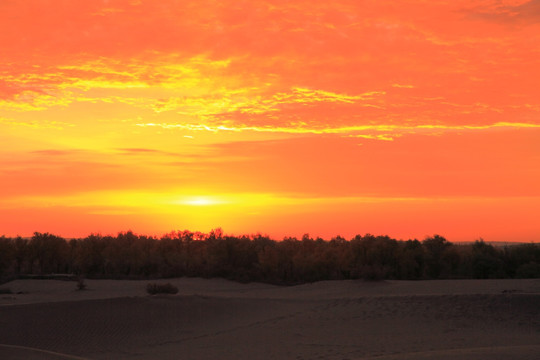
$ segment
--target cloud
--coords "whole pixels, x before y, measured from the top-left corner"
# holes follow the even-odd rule
[[[61,130],[70,127],[77,126],[73,124],[61,121],[47,120],[19,120],[12,118],[4,118],[0,117],[0,125],[3,125],[15,127],[25,127],[37,129],[52,129]],[[0,103],[1,106],[1,100]]]
[[[414,85],[404,84],[399,84],[395,83],[391,85],[395,88],[399,88],[412,89],[416,87]]]
[[[162,151],[157,150],[153,149],[141,148],[119,148],[118,150],[122,152],[129,153],[136,153],[134,154],[143,153],[162,153]]]
[[[44,110],[56,106],[67,106],[73,103],[87,101],[120,102],[143,106],[157,106],[160,100],[154,94],[172,93],[198,96],[202,88],[205,95],[215,89],[211,79],[212,75],[222,79],[227,77],[225,71],[231,60],[211,60],[202,55],[196,55],[188,58],[175,54],[154,54],[151,60],[135,59],[123,62],[113,58],[83,59],[76,59],[55,66],[18,67],[6,74],[0,73],[0,106],[5,109],[20,111],[33,111]],[[135,90],[148,90],[144,95],[136,97],[130,96],[130,92]],[[91,96],[94,91],[110,91],[109,96]]]
[[[39,150],[33,151],[30,153],[35,154],[49,156],[62,156],[71,155],[78,152],[77,150],[63,150],[51,149],[48,149],[44,150]]]
[[[498,22],[516,24],[531,24],[540,22],[540,0],[519,0],[517,1],[502,1],[494,3],[490,6],[477,6],[468,11],[476,17],[493,21]]]
[[[384,95],[385,91],[374,91],[356,95],[349,95],[323,90],[294,87],[286,92],[270,93],[262,94],[256,89],[245,89],[229,90],[223,89],[220,94],[195,98],[172,98],[158,101],[150,106],[155,112],[174,111],[187,116],[196,116],[202,119],[216,119],[216,121],[225,121],[229,119],[234,123],[241,117],[249,117],[253,119],[258,116],[275,116],[286,117],[298,107],[306,105],[315,106],[327,104],[335,104],[335,106],[351,104],[356,104],[360,106],[369,106],[378,107],[373,100],[378,97]]]
[[[329,91],[297,87],[293,87],[289,93],[279,93],[273,96],[276,104],[303,103],[329,102],[344,103],[354,103],[360,100],[371,100],[376,96],[384,95],[385,91],[375,91],[369,92],[359,95],[353,95],[341,94]]]
[[[142,155],[140,156],[151,155],[149,156],[155,155],[157,159],[165,156],[179,157],[186,158],[197,158],[197,155],[190,155],[182,154],[178,152],[173,152],[155,149],[147,148],[117,148],[116,150],[125,155],[133,155],[131,156]],[[188,163],[187,161],[184,163]]]
[[[157,5],[151,2],[105,4],[101,2],[85,4],[79,8],[70,4],[47,11],[35,26],[29,20],[29,7],[8,5],[4,17],[18,14],[29,25],[21,28],[21,37],[28,40],[18,53],[18,43],[7,42],[10,67],[0,75],[6,85],[0,103],[5,112],[45,111],[54,108],[95,110],[98,114],[102,109],[132,112],[140,111],[145,123],[164,124],[190,123],[235,128],[241,125],[256,128],[286,128],[306,122],[309,128],[344,127],[360,123],[385,124],[400,121],[423,123],[434,120],[444,124],[485,122],[494,123],[510,118],[525,122],[531,120],[533,108],[505,116],[510,106],[535,105],[533,78],[539,68],[533,52],[524,54],[518,49],[518,34],[510,32],[491,32],[492,28],[465,20],[457,10],[469,6],[466,2],[412,3],[406,10],[384,3],[337,2],[314,4],[302,1],[277,6],[263,1],[245,3],[181,1]],[[528,6],[532,3],[506,2],[487,8]],[[524,92],[521,104],[509,95]],[[6,29],[22,27],[6,19]],[[440,97],[442,101],[422,101],[417,98]],[[530,69],[531,75],[525,75],[521,67]],[[445,46],[429,39],[439,39]]]
[[[69,105],[72,101],[69,97],[58,95],[52,95],[45,92],[28,90],[24,90],[14,95],[11,99],[5,100],[0,98],[0,107],[4,110],[9,110],[21,112],[30,111],[39,111],[58,106],[65,107]]]
[[[409,134],[438,135],[443,132],[455,132],[480,131],[501,129],[540,128],[540,124],[534,123],[522,123],[500,122],[498,123],[483,125],[437,125],[429,124],[409,125],[389,124],[367,125],[355,125],[339,127],[314,127],[307,124],[299,124],[281,127],[277,126],[252,126],[239,124],[235,126],[231,125],[180,124],[156,123],[139,123],[135,126],[144,127],[157,127],[165,129],[177,129],[193,131],[224,132],[258,132],[315,135],[323,135],[327,134],[378,140],[391,141],[397,137]]]

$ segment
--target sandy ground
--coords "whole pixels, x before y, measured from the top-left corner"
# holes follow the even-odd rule
[[[18,280],[0,286],[0,290],[8,288],[15,294],[0,294],[0,359],[305,359],[443,359],[540,359],[540,280],[459,280],[437,281],[390,281],[374,283],[359,281],[343,281],[323,282],[291,287],[280,287],[263,284],[240,284],[219,279],[187,279],[183,278],[156,282],[171,282],[179,288],[179,294],[150,296],[145,293],[146,281],[87,280],[88,290],[77,291],[75,282],[52,280]]]

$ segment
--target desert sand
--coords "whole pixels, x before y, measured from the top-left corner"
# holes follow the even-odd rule
[[[180,288],[177,295],[146,295],[146,281],[87,280],[87,290],[77,291],[75,282],[54,280],[18,280],[1,285],[0,289],[10,289],[12,294],[0,294],[0,359],[351,359],[443,359],[540,359],[540,280],[462,280],[365,282],[361,281],[333,281],[285,287],[254,283],[241,284],[219,279],[180,278],[150,282],[169,282]]]

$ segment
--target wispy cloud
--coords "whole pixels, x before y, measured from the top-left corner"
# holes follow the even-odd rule
[[[298,103],[330,102],[343,103],[354,103],[361,100],[371,100],[377,96],[384,95],[385,91],[373,91],[358,95],[353,95],[341,94],[329,91],[297,87],[293,87],[289,93],[280,93],[273,96],[273,98],[277,104]]]
[[[399,88],[412,89],[416,87],[413,85],[405,84],[401,84],[395,83],[391,85],[395,88]]]
[[[40,91],[25,90],[13,95],[12,99],[0,99],[0,107],[4,110],[10,110],[23,112],[30,111],[36,111],[45,110],[49,108],[57,106],[64,107],[68,106],[72,101],[71,99],[62,95],[54,95]]]
[[[0,125],[5,125],[15,127],[25,127],[37,129],[55,129],[59,130],[63,129],[67,127],[72,127],[77,126],[72,123],[62,122],[63,121],[45,120],[36,120],[32,121],[26,120],[19,120],[11,118],[4,118],[0,117]]]
[[[390,124],[368,125],[362,125],[339,127],[311,127],[306,124],[299,124],[286,127],[274,127],[270,126],[262,127],[243,125],[232,126],[222,125],[188,124],[148,123],[140,123],[135,125],[141,127],[157,127],[167,129],[179,129],[192,131],[227,132],[259,132],[320,135],[325,134],[335,134],[368,139],[391,141],[395,138],[408,134],[421,134],[428,135],[439,134],[442,132],[455,132],[506,129],[533,128],[540,128],[540,124],[532,123],[521,123],[499,122],[499,123],[480,125],[442,125],[422,124],[413,126]]]
[[[43,155],[50,156],[62,156],[71,155],[78,152],[79,151],[73,150],[64,150],[50,149],[46,149],[44,150],[37,150],[30,152],[33,154]]]
[[[540,1],[536,0],[517,0],[513,1],[500,1],[474,6],[468,10],[466,12],[478,18],[490,20],[491,21],[516,24],[521,23],[538,23],[540,20]]]

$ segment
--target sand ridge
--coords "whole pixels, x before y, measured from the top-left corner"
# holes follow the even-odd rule
[[[181,279],[165,280],[179,287],[179,294],[172,296],[166,295],[148,296],[145,292],[146,281],[87,280],[88,290],[77,291],[73,282],[46,280],[18,280],[1,286],[23,294],[0,295],[0,344],[23,346],[92,359],[320,359],[355,359],[374,358],[387,359],[438,358],[443,359],[494,358],[498,354],[507,359],[532,359],[529,354],[539,354],[535,345],[540,343],[540,280],[459,280],[437,281],[389,281],[374,283],[359,281],[334,281],[284,287],[262,284],[239,284],[220,279]]]

